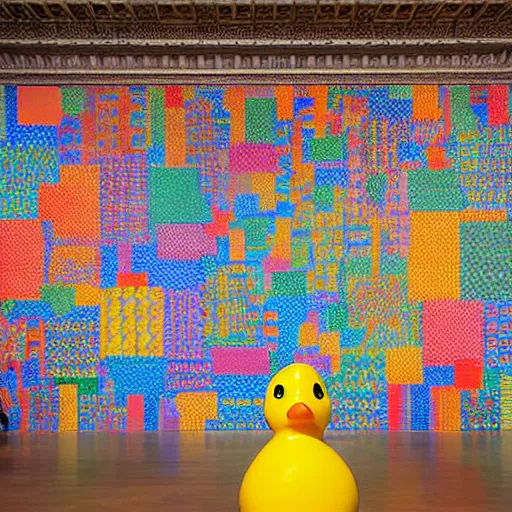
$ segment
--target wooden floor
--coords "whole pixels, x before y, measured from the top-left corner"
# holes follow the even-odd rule
[[[269,437],[267,433],[165,433],[97,434],[76,433],[39,435],[0,434],[0,509],[11,512],[123,511],[136,512],[200,512],[236,511],[239,483],[248,464]],[[360,433],[328,436],[327,440],[351,465],[359,484],[361,496],[361,511],[390,512],[420,512],[424,511],[481,512],[510,511],[512,499],[512,432],[497,434]]]

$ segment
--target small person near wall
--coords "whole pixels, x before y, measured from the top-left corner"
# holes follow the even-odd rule
[[[0,423],[4,431],[7,431],[9,426],[9,419],[7,415],[4,411],[1,399],[0,397]]]

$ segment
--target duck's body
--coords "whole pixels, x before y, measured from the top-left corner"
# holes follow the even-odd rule
[[[358,492],[357,485],[350,469],[334,450],[322,441],[306,435],[297,435],[292,432],[283,432],[276,435],[259,453],[249,468],[243,480],[240,495],[240,512],[356,512],[358,508]]]
[[[268,387],[265,402],[265,416],[275,435],[260,452],[246,472],[241,486],[239,500],[240,512],[357,512],[359,501],[357,484],[349,467],[338,454],[323,441],[323,433],[330,419],[331,408],[325,385],[315,370],[308,365],[294,364],[283,369],[274,377]]]

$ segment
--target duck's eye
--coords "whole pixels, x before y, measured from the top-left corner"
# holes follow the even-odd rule
[[[324,397],[324,393],[319,383],[315,383],[313,389],[314,394],[316,398],[320,400],[321,399]]]
[[[281,399],[284,395],[284,387],[281,385],[279,384],[275,386],[274,391],[274,397],[277,399]]]

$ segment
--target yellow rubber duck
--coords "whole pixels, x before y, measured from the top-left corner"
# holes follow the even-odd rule
[[[337,453],[323,441],[323,434],[330,420],[331,405],[324,382],[314,368],[305,364],[292,364],[279,371],[273,378],[267,388],[264,407],[265,419],[275,434],[259,453],[246,472],[242,482],[239,498],[240,512],[358,512],[359,496],[357,484],[349,467]]]

